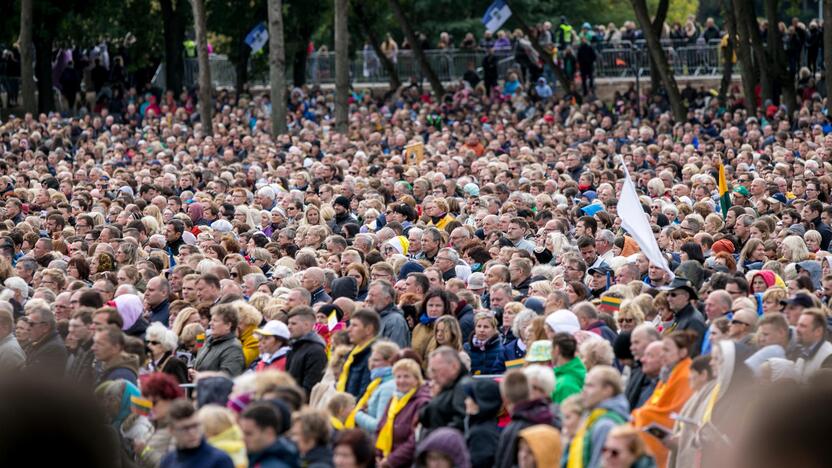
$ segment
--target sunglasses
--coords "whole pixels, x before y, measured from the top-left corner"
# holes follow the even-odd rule
[[[733,320],[729,323],[731,323],[731,325],[737,325],[750,326],[750,324],[737,320]]]
[[[147,344],[152,345],[160,345],[161,343],[161,342],[154,340],[149,340],[148,339]]]

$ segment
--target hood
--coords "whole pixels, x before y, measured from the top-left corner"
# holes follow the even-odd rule
[[[233,382],[230,378],[223,376],[212,376],[200,378],[196,384],[198,408],[208,404],[216,404],[225,407],[233,386]]]
[[[300,343],[307,342],[318,344],[326,348],[326,343],[322,337],[316,332],[312,331],[294,341],[293,346]]]
[[[425,466],[425,459],[428,452],[438,452],[450,458],[453,466],[461,468],[470,468],[471,466],[469,451],[463,436],[459,431],[451,428],[441,427],[431,432],[417,447],[416,454],[417,464],[420,466]]]
[[[623,393],[603,401],[599,405],[599,407],[617,413],[626,420],[629,420],[629,416],[630,412],[629,403],[625,395]]]
[[[345,277],[336,278],[332,283],[332,289],[331,296],[333,301],[339,298],[344,297],[348,298],[352,300],[356,300],[358,293],[358,283],[356,279],[350,276],[343,276]]]
[[[560,463],[562,452],[562,448],[560,432],[552,426],[544,424],[529,427],[519,432],[519,437],[525,440],[533,454],[536,466],[556,466]]]
[[[111,362],[107,364],[104,368],[104,372],[117,368],[127,368],[138,374],[138,370],[140,365],[138,361],[138,357],[136,355],[123,352],[116,358]]]
[[[479,407],[479,413],[470,416],[470,422],[478,422],[492,420],[496,420],[496,418],[502,408],[502,400],[498,383],[489,379],[477,380],[472,381],[465,386],[466,395],[472,398]]]
[[[515,405],[511,416],[512,420],[524,420],[536,424],[552,424],[554,417],[550,407],[550,402],[542,398],[522,402]],[[624,399],[625,406],[628,400]]]
[[[95,397],[100,403],[110,421],[115,428],[119,428],[125,419],[130,415],[131,409],[131,397],[140,397],[141,393],[135,385],[125,380],[107,381],[98,386],[95,390]]]
[[[808,260],[800,262],[796,265],[799,273],[800,270],[804,270],[808,272],[812,280],[813,286],[816,290],[821,289],[821,274],[822,276],[821,268],[819,262],[815,261]]]
[[[129,294],[125,294],[115,298],[114,300],[116,308],[123,320],[122,330],[129,330],[133,325],[141,316],[144,310],[144,307],[141,299],[137,295]]]
[[[208,442],[212,445],[227,453],[245,451],[245,445],[241,429],[235,424],[220,433],[208,439]]]

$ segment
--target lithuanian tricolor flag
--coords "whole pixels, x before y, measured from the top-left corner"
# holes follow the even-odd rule
[[[131,396],[131,411],[136,414],[143,416],[148,416],[153,408],[153,404],[150,400],[136,396]]]
[[[731,206],[730,193],[728,189],[724,165],[721,160],[718,163],[718,185],[721,213],[724,220],[727,215],[727,211]]]

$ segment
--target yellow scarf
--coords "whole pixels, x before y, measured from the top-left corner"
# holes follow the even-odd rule
[[[366,343],[362,345],[355,346],[348,356],[341,373],[338,379],[336,387],[337,391],[341,392],[345,392],[347,382],[350,368],[354,360],[355,356],[363,351],[375,341],[371,340]]]
[[[376,445],[376,448],[382,451],[384,457],[388,456],[392,450],[393,442],[393,437],[394,421],[399,412],[406,406],[410,399],[416,393],[417,387],[408,392],[400,399],[394,395],[390,402],[387,413],[387,419],[384,425],[379,432]]]
[[[355,427],[355,422],[356,414],[365,407],[368,401],[380,384],[381,384],[382,378],[376,378],[370,383],[362,396],[349,415],[345,422],[345,428],[351,429]]]
[[[709,398],[702,417],[702,424],[710,422],[715,404],[718,398],[719,393],[720,389],[720,385],[718,383],[713,389]]]
[[[344,423],[336,417],[331,415],[330,420],[331,424],[333,428],[337,431],[343,431],[345,428]]]
[[[586,460],[584,460],[584,440],[590,427],[602,416],[608,411],[601,408],[597,408],[591,412],[589,416],[584,421],[570,443],[568,460],[567,464],[567,468],[583,468]]]

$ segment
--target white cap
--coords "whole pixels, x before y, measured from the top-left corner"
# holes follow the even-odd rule
[[[566,309],[562,309],[552,313],[546,317],[545,322],[555,333],[563,332],[573,334],[581,329],[577,316],[572,312]]]
[[[265,336],[273,336],[281,338],[287,341],[290,339],[290,333],[286,324],[278,320],[271,320],[266,323],[266,325],[261,328],[255,329],[254,333],[256,333]]]

